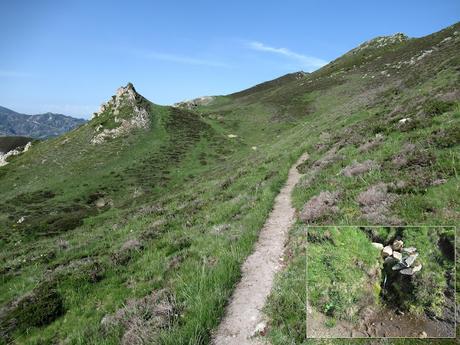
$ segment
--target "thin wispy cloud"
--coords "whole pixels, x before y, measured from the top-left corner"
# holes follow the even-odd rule
[[[151,53],[146,53],[141,55],[145,58],[158,60],[176,63],[192,65],[198,65],[212,67],[229,67],[229,65],[223,62],[211,60],[192,57],[178,55],[165,53],[153,52],[149,52]]]
[[[322,59],[310,56],[297,53],[290,50],[286,48],[278,48],[269,46],[261,42],[256,41],[252,41],[248,43],[248,47],[253,50],[263,52],[270,53],[278,55],[283,56],[289,59],[294,60],[301,64],[303,68],[314,69],[319,68],[327,64],[328,62]]]

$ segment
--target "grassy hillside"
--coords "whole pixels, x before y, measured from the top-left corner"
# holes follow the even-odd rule
[[[255,150],[241,137],[229,138],[231,132],[215,123],[185,110],[154,105],[139,97],[139,102],[149,110],[150,124],[147,129],[137,129],[126,135],[97,144],[91,144],[91,140],[100,130],[100,125],[113,129],[120,123],[112,120],[109,109],[84,126],[61,137],[35,144],[27,153],[13,158],[1,172],[0,189],[2,200],[0,205],[1,229],[1,330],[4,341],[15,339],[15,343],[48,343],[57,338],[75,343],[133,343],[133,333],[147,341],[169,343],[206,343],[211,329],[217,325],[227,299],[239,275],[239,267],[249,252],[291,165],[302,151],[300,131],[288,133],[277,143],[261,145]],[[126,305],[132,306],[129,316],[120,317]],[[146,308],[151,308],[152,318],[143,319]],[[167,309],[166,313],[155,310],[157,303]],[[286,146],[298,148],[293,151],[285,151]]]
[[[399,44],[398,48],[382,55],[376,62],[356,60],[357,56],[340,59],[318,72],[318,82],[326,78],[333,79],[332,75],[342,75],[339,83],[322,91],[313,91],[309,97],[313,100],[315,132],[305,140],[312,159],[301,168],[307,175],[294,191],[294,200],[300,214],[299,229],[305,229],[301,224],[413,225],[417,224],[458,225],[460,215],[459,182],[458,178],[459,164],[460,123],[459,62],[454,51],[459,49],[459,39],[451,43],[458,35],[458,25],[435,35]],[[289,265],[280,276],[267,310],[273,321],[271,336],[274,343],[307,342],[305,338],[305,310],[298,307],[306,302],[303,292],[307,283],[301,275],[305,268],[304,238],[297,228],[292,231],[289,254]],[[430,313],[432,306],[437,305],[438,311],[447,302],[442,289],[446,284],[452,285],[453,276],[445,278],[434,272],[431,279],[441,279],[441,283],[423,285],[424,276],[416,277],[421,293],[428,298],[416,300],[410,308],[414,313]],[[358,290],[352,301],[358,308],[348,310],[346,318],[359,319],[365,311],[358,306],[369,304],[368,290]],[[422,56],[424,50],[432,50],[432,53],[414,63],[398,69],[401,61],[411,61],[410,56]],[[354,275],[344,275],[343,284],[352,290],[357,287]],[[326,300],[338,297],[331,291],[325,295]],[[398,340],[393,343],[411,343],[417,340]],[[371,305],[381,303],[378,293]],[[365,273],[368,267],[364,266],[357,270]],[[334,71],[328,78],[325,73],[329,70]],[[333,270],[340,270],[341,266],[337,263]],[[352,297],[352,292],[346,292],[347,298]],[[366,257],[366,249],[359,256]],[[328,320],[333,327],[334,318]]]
[[[300,220],[292,230],[285,270],[280,274],[266,310],[271,318],[268,336],[274,344],[305,343],[305,224],[457,224],[460,216],[458,187],[460,115],[459,94],[459,24],[430,36],[364,49],[340,58],[312,74],[297,73],[229,96],[216,97],[209,105],[196,107],[196,111],[154,105],[140,96],[116,109],[111,106],[90,122],[65,135],[35,144],[28,152],[12,158],[7,166],[0,168],[0,331],[4,342],[13,341],[19,344],[44,344],[58,342],[77,344],[136,344],[149,343],[176,344],[207,344],[241,271],[239,267],[249,253],[291,165],[306,150],[312,158],[299,168],[307,174],[293,193]],[[102,130],[112,131],[129,122],[135,106],[148,113],[148,126],[132,127],[119,136],[96,143],[92,140]],[[399,340],[394,343],[418,342]]]
[[[270,116],[271,122],[295,123],[301,117],[301,126],[305,132],[303,142],[312,157],[299,168],[306,175],[294,192],[294,201],[299,213],[299,224],[293,228],[285,260],[287,267],[279,276],[266,310],[271,318],[269,337],[274,344],[311,343],[305,338],[306,300],[305,255],[306,225],[334,224],[387,225],[401,226],[419,224],[444,225],[457,225],[460,218],[459,180],[460,106],[460,62],[456,53],[460,47],[459,24],[438,33],[422,38],[393,43],[379,48],[372,47],[347,54],[314,73],[286,79],[284,84],[265,84],[240,93],[220,98],[201,111],[224,124],[238,128],[240,117],[247,123],[255,122],[264,115]],[[421,294],[428,297],[414,302],[410,307],[413,313],[431,313],[433,307],[439,311],[447,301],[442,287],[452,283],[453,276],[444,279],[438,270],[430,279],[441,279],[440,283],[423,285],[423,276],[418,282]],[[336,297],[351,298],[352,303],[369,303],[367,290],[357,288],[355,297],[350,290]],[[344,286],[357,287],[354,274],[344,275]],[[360,319],[362,310],[357,308],[349,310],[348,319]],[[371,304],[380,304],[380,292],[376,290],[375,299]],[[362,246],[360,257],[367,257],[367,246]],[[399,340],[394,343],[412,343],[418,340]],[[344,271],[340,263],[333,270]],[[254,134],[252,143],[256,145],[258,138]],[[326,299],[336,298],[332,292]],[[368,268],[365,264],[361,269],[363,273]],[[327,320],[332,327],[333,318]]]

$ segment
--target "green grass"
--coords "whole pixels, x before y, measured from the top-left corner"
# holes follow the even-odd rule
[[[170,328],[159,331],[157,341],[167,344],[208,343],[210,332],[218,323],[227,300],[240,274],[240,266],[252,247],[291,165],[303,151],[300,131],[289,131],[276,145],[261,142],[256,152],[243,140],[233,140],[227,137],[228,129],[183,110],[155,107],[151,110],[157,125],[146,131],[141,130],[127,137],[114,139],[97,147],[88,145],[93,123],[62,137],[37,144],[31,151],[11,161],[0,183],[0,189],[4,199],[2,205],[1,249],[2,286],[0,300],[4,306],[30,291],[50,307],[64,312],[49,313],[39,304],[35,315],[39,321],[20,322],[23,328],[7,331],[16,343],[45,343],[58,338],[74,343],[119,343],[120,330],[108,335],[102,331],[100,324],[103,317],[113,313],[131,298],[140,298],[155,290],[166,289],[174,299],[177,315],[172,318]],[[45,279],[55,285],[53,299],[47,299],[39,287]],[[140,241],[142,249],[122,252],[122,244],[131,239]],[[101,197],[111,202],[103,208],[95,207],[94,202]],[[298,146],[294,151],[285,151],[285,146]],[[13,191],[7,187],[16,182],[17,188]],[[2,332],[7,328],[7,321],[2,324]],[[24,215],[25,222],[17,222]]]
[[[394,86],[392,78],[380,81],[382,86],[373,99],[371,90],[377,86],[360,76],[383,68],[377,64],[371,65],[367,64],[350,72],[352,76],[320,93],[313,91],[314,99],[312,106],[315,110],[304,127],[308,132],[304,141],[311,158],[299,168],[307,175],[293,191],[294,205],[300,212],[306,202],[323,191],[339,191],[338,211],[315,221],[316,225],[324,224],[347,225],[351,224],[374,225],[372,221],[365,218],[357,196],[379,182],[387,183],[395,199],[388,208],[388,217],[396,217],[404,224],[457,225],[460,218],[459,182],[458,177],[459,163],[457,130],[460,113],[458,100],[452,103],[442,101],[432,96],[456,89],[459,78],[458,71],[451,68],[451,50],[446,50],[444,55],[425,61],[418,68],[423,69],[416,81],[402,69],[395,78],[403,81],[403,86]],[[279,274],[266,310],[272,321],[269,337],[273,344],[321,343],[321,341],[306,341],[305,333],[305,281],[302,277],[305,271],[303,242],[298,239],[301,232],[299,224],[292,232],[288,253],[298,253],[299,257],[286,256],[288,267]],[[329,288],[325,265],[312,257],[308,267],[317,273],[314,286],[319,283],[326,302],[317,304],[320,310],[331,315],[330,322],[338,318],[352,319],[358,316],[352,311],[351,316],[345,312],[356,300],[365,300],[367,295],[373,292],[370,286],[362,291],[352,288],[345,290]],[[440,293],[447,281],[441,275],[448,269],[437,261],[428,261],[429,269],[422,274],[415,300],[411,300],[406,307],[415,314],[422,312],[438,313],[444,300]],[[413,41],[404,45],[400,52],[394,52],[382,58],[389,63],[394,63],[401,56],[408,57],[418,47],[431,44],[450,34],[446,32],[423,42]],[[381,167],[353,177],[345,177],[340,171],[354,162],[361,162],[371,159]],[[399,154],[405,143],[415,143],[417,148],[411,153],[403,155],[409,162],[401,168],[393,166],[392,160]],[[315,162],[323,158],[331,147],[336,147],[338,159],[313,173]],[[384,135],[376,145],[367,151],[359,151],[360,146],[375,139],[376,134]],[[427,240],[426,233],[414,242],[428,254],[430,252],[422,242]],[[398,126],[399,119],[409,117],[415,121],[405,128]],[[327,343],[341,344],[367,342],[358,340],[328,340]],[[317,248],[319,254],[334,245],[326,241]],[[347,271],[336,266],[331,276],[343,277],[341,270]],[[392,340],[391,343],[417,343],[419,340]],[[370,94],[363,107],[360,97],[364,93]],[[313,302],[320,301],[321,294],[312,294]],[[390,187],[399,181],[404,181],[404,187]],[[352,287],[354,282],[345,280],[345,285]],[[431,183],[437,180],[443,181],[437,185]],[[331,253],[340,257],[343,253]],[[326,68],[321,71],[322,75],[326,74]],[[446,339],[445,343],[454,343]],[[322,79],[319,72],[317,79]],[[434,233],[429,236],[439,236]]]
[[[289,245],[286,256],[289,264],[285,270],[279,274],[265,310],[271,317],[272,327],[270,338],[273,344],[306,344],[321,343],[321,340],[307,340],[305,326],[308,321],[305,308],[308,299],[309,305],[326,315],[324,327],[333,328],[340,319],[356,324],[359,319],[359,311],[368,307],[377,308],[381,306],[395,307],[394,305],[410,314],[417,315],[426,312],[439,315],[445,303],[444,294],[448,283],[453,290],[455,275],[455,266],[452,259],[442,253],[438,244],[440,238],[448,239],[449,243],[454,244],[454,227],[407,227],[407,228],[335,226],[308,227],[299,223],[291,229]],[[416,275],[410,288],[396,285],[382,292],[382,284],[384,279],[383,262],[379,251],[371,246],[371,241],[381,241],[384,245],[391,243],[396,236],[400,236],[406,246],[416,246],[420,255],[419,260],[423,266],[422,270]],[[329,340],[329,342],[340,344],[347,340]],[[358,343],[363,340],[349,340],[350,343]],[[407,340],[409,344],[418,340]]]
[[[332,317],[351,320],[356,316],[358,309],[367,303],[377,303],[380,290],[374,287],[380,285],[380,280],[379,263],[380,252],[372,247],[370,241],[360,229],[332,227],[328,228],[307,228],[307,297],[311,305],[327,315]],[[366,272],[373,272],[370,278]]]

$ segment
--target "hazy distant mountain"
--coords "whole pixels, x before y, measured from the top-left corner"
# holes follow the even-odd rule
[[[50,112],[42,114],[32,115],[21,114],[7,108],[0,106],[0,136],[25,136],[35,138],[46,138],[60,135],[86,122],[84,119],[77,119],[66,115],[51,113]]]

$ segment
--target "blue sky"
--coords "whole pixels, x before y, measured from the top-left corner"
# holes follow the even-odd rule
[[[425,36],[460,20],[460,0],[314,1],[235,1],[84,1],[44,1],[0,0],[0,105],[25,113],[56,112],[87,118],[122,85],[131,80],[139,92],[155,103],[167,104],[204,95],[228,94],[297,70],[312,71],[370,38],[401,32],[413,37]]]

